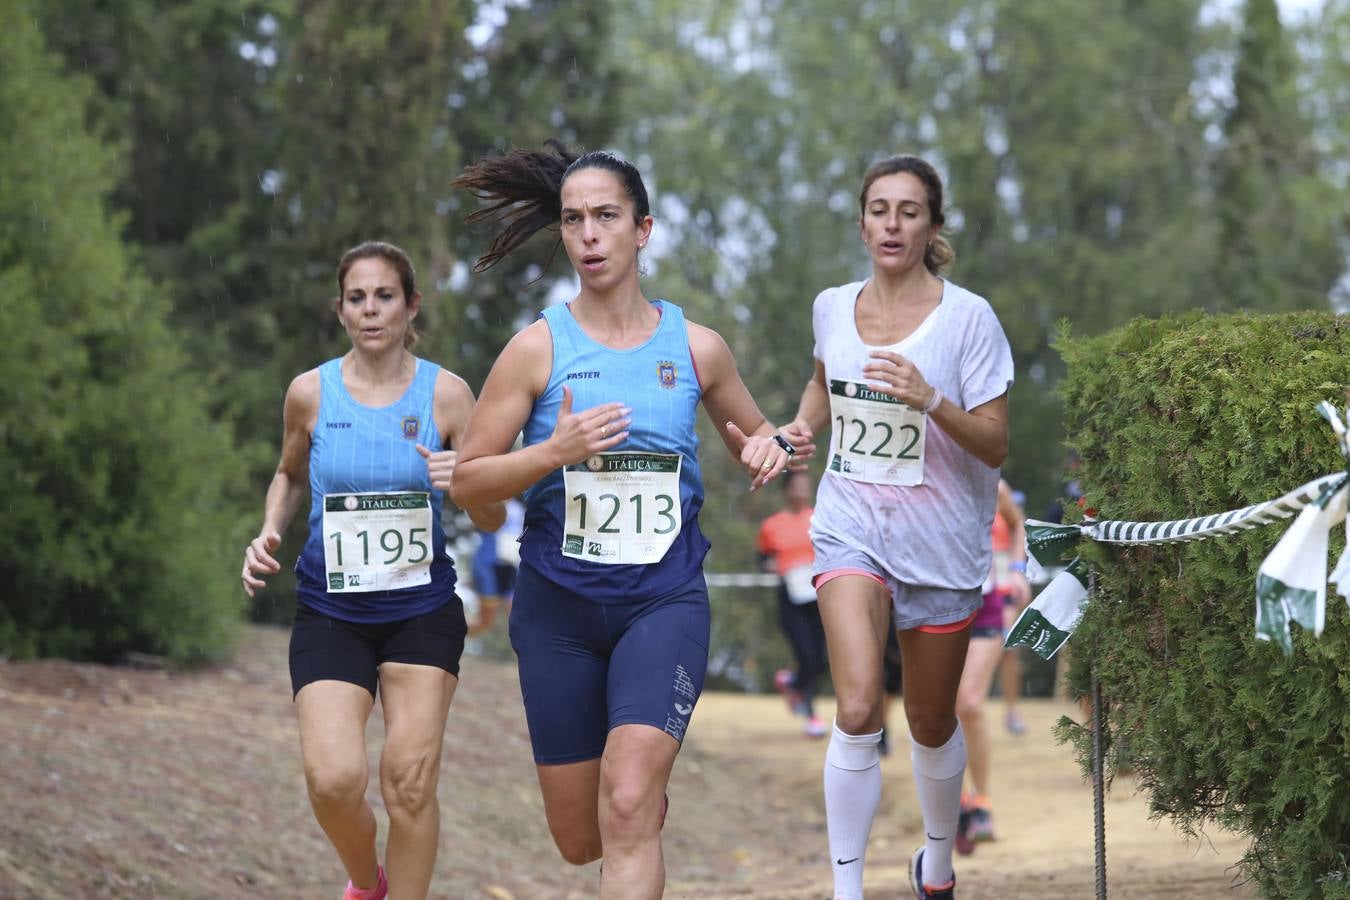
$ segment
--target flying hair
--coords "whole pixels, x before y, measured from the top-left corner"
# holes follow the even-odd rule
[[[490,268],[542,229],[557,226],[561,217],[561,188],[567,177],[576,171],[589,168],[605,169],[616,174],[633,204],[635,219],[639,222],[649,214],[649,199],[637,168],[613,152],[600,150],[577,154],[555,139],[549,139],[542,150],[513,150],[503,155],[479,159],[451,182],[451,187],[463,189],[486,205],[467,216],[465,221],[470,224],[487,223],[500,227],[487,249],[476,261],[472,271],[480,273]],[[554,244],[548,260],[550,264],[561,242],[560,237]]]

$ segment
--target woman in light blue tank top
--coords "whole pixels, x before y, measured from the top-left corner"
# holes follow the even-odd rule
[[[242,580],[250,597],[281,567],[275,556],[285,529],[309,494],[309,536],[296,567],[299,601],[291,638],[290,665],[307,782],[313,810],[350,876],[344,900],[382,900],[392,882],[397,897],[426,898],[434,866],[439,822],[436,789],[446,717],[456,686],[465,630],[463,607],[455,593],[455,569],[446,552],[440,513],[474,398],[464,381],[408,351],[417,337],[411,327],[421,305],[408,255],[393,245],[369,241],[345,253],[339,265],[335,310],[353,344],[350,352],[296,377],[286,392],[281,460],[266,496],[262,528],[245,551]],[[390,877],[377,860],[375,817],[365,798],[368,767],[364,732],[379,687],[387,721],[402,723],[390,731],[381,755],[381,782],[391,823],[386,854]],[[495,531],[506,515],[502,503],[487,501],[465,510],[479,527]]]
[[[554,840],[565,860],[579,865],[603,856],[601,897],[659,898],[665,884],[660,839],[666,784],[706,671],[708,606],[700,567],[708,546],[696,523],[703,496],[693,424],[700,401],[732,454],[747,466],[753,490],[783,470],[790,454],[747,392],[727,345],[715,332],[686,321],[677,305],[642,295],[637,257],[652,233],[653,221],[641,176],[631,164],[608,152],[575,155],[552,141],[548,151],[519,151],[475,163],[454,183],[491,204],[469,218],[505,223],[475,270],[486,270],[544,226],[559,225],[562,243],[581,282],[578,295],[517,333],[502,351],[485,384],[452,480],[456,498],[469,504],[501,500],[528,490],[520,566],[510,625],[546,814]],[[524,448],[511,450],[523,430]]]

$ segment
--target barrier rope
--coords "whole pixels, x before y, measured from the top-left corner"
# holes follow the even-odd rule
[[[1122,545],[1146,545],[1201,540],[1255,528],[1298,514],[1298,518],[1259,567],[1256,588],[1256,634],[1259,639],[1277,641],[1287,654],[1293,651],[1288,625],[1294,621],[1320,636],[1325,621],[1326,559],[1330,529],[1346,521],[1350,474],[1344,471],[1321,476],[1275,499],[1234,510],[1186,519],[1157,522],[1102,520],[1066,525],[1030,520],[1026,523],[1029,575],[1066,557],[1082,539]],[[1026,646],[1044,659],[1051,659],[1072,634],[1088,601],[1086,564],[1075,556],[1033,601],[1014,624],[1005,642],[1006,647]],[[1350,445],[1345,424],[1336,408],[1324,401],[1316,408],[1334,430],[1342,454],[1350,468]],[[1348,546],[1329,576],[1339,593],[1350,602],[1350,550]]]

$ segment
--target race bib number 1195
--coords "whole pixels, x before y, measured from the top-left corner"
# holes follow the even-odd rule
[[[432,515],[429,493],[423,492],[390,492],[381,493],[327,494],[324,498],[323,522],[325,565],[329,591],[365,592],[421,585],[430,582]]]

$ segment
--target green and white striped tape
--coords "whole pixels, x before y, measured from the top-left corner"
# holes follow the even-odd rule
[[[1123,545],[1142,545],[1196,541],[1258,527],[1298,514],[1298,518],[1258,568],[1256,599],[1256,631],[1258,639],[1277,641],[1288,654],[1293,648],[1288,623],[1296,622],[1320,636],[1325,620],[1325,595],[1328,578],[1335,583],[1338,592],[1350,602],[1350,547],[1343,553],[1329,577],[1325,568],[1330,530],[1347,520],[1347,497],[1350,493],[1350,473],[1341,472],[1321,476],[1273,500],[1213,515],[1164,522],[1096,521],[1067,526],[1028,519],[1026,529],[1029,566],[1033,568],[1056,564],[1083,539]],[[1049,660],[1070,637],[1088,603],[1087,566],[1075,556],[1066,569],[1052,580],[1019,617],[1005,641],[1006,647],[1025,646]],[[1324,400],[1317,410],[1331,424],[1344,457],[1350,463],[1346,428],[1337,410]]]

